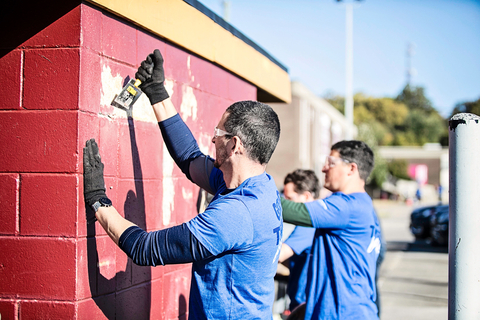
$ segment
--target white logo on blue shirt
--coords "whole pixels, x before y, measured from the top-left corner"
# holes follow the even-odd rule
[[[272,259],[272,264],[277,263],[278,263],[278,259],[281,249],[282,243],[280,243],[278,247],[273,260]]]
[[[370,253],[375,249],[376,254],[379,254],[381,246],[381,244],[380,239],[374,236],[373,236],[371,240],[370,244],[367,249],[367,253]]]
[[[328,210],[326,203],[322,200],[318,200],[318,201],[322,207],[326,210]]]

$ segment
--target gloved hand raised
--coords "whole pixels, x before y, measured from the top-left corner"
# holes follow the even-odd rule
[[[85,202],[91,209],[93,204],[102,198],[106,198],[104,178],[104,165],[101,161],[98,146],[94,139],[86,140],[86,146],[83,150],[83,165],[84,169],[83,173],[84,179],[84,196]]]
[[[136,79],[142,80],[142,84],[138,87],[145,93],[149,99],[152,105],[162,101],[169,97],[164,85],[165,78],[163,66],[163,58],[159,50],[155,49],[153,53],[147,56],[146,60],[143,61],[138,69],[137,73],[135,75]]]

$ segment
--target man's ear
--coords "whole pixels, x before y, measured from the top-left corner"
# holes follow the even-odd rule
[[[232,143],[230,151],[233,153],[231,154],[244,154],[244,148],[242,143],[239,137],[237,136],[233,136],[230,141]]]
[[[309,202],[315,200],[312,193],[310,191],[306,191],[302,194],[305,195],[306,202]]]
[[[351,175],[359,174],[358,168],[357,164],[352,162],[352,163],[347,164],[349,165],[349,170],[347,174],[350,176]]]

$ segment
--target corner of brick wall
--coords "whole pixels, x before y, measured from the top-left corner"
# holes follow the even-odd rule
[[[62,13],[58,17],[0,57],[0,76],[6,85],[0,88],[4,101],[0,106],[0,143],[2,150],[0,161],[0,247],[0,315],[6,319],[56,318],[83,319],[110,319],[121,313],[127,318],[187,318],[191,271],[191,264],[154,267],[138,267],[115,245],[98,224],[87,225],[83,200],[82,149],[87,139],[96,138],[105,167],[107,193],[120,213],[149,232],[183,223],[196,215],[199,189],[188,181],[166,153],[157,123],[147,116],[135,116],[131,119],[121,115],[108,102],[105,74],[121,78],[120,88],[125,80],[134,76],[138,64],[157,47],[164,54],[166,77],[172,88],[172,100],[197,139],[203,151],[213,156],[211,133],[226,108],[236,100],[256,100],[256,88],[226,71],[199,57],[162,40],[89,4],[79,5]],[[35,28],[35,21],[30,21],[29,28]],[[137,107],[139,112],[143,108],[140,102]]]

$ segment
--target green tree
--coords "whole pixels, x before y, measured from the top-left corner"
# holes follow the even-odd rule
[[[338,110],[343,114],[344,114],[344,107],[345,101],[344,97],[338,95],[331,92],[328,92],[323,98]]]
[[[467,102],[460,103],[456,105],[451,114],[450,118],[454,115],[458,113],[470,113],[475,114],[480,116],[480,98],[475,101]]]
[[[402,91],[397,97],[396,100],[403,103],[408,106],[409,110],[420,110],[424,111],[428,114],[432,113],[437,111],[433,107],[431,102],[425,95],[425,89],[422,87],[412,87],[407,84]]]
[[[388,176],[388,168],[387,163],[385,159],[381,157],[378,151],[378,141],[372,126],[365,123],[358,125],[358,135],[357,139],[365,142],[371,148],[374,153],[375,161],[375,165],[369,178],[367,182],[371,187],[376,188],[380,188],[386,180]]]
[[[407,85],[395,99],[387,97],[379,98],[367,96],[361,93],[354,94],[354,121],[357,126],[365,125],[369,127],[369,134],[376,139],[375,141],[377,145],[382,146],[390,145],[397,146],[420,146],[428,142],[432,143],[439,142],[443,144],[448,143],[448,123],[433,107],[431,102],[425,95],[425,89],[422,87],[415,87]],[[330,93],[324,98],[343,113],[344,107],[344,97]],[[479,102],[471,102],[458,105],[461,110],[471,110],[478,108]]]
[[[404,103],[409,108],[409,114],[405,119],[404,123],[395,127],[395,137],[393,143],[395,145],[422,145],[429,142],[440,142],[445,143],[445,136],[448,136],[448,126],[447,122],[433,107],[431,102],[425,95],[425,91],[423,87],[413,87],[406,85],[402,92],[397,96],[396,101]]]
[[[390,128],[392,128],[396,125],[399,125],[403,123],[408,114],[409,108],[403,103],[399,102],[394,99],[390,98],[379,98],[367,97],[360,93],[354,96],[355,108],[363,107],[369,111],[373,115],[376,120]]]
[[[427,115],[425,111],[419,109],[415,109],[410,112],[402,125],[397,127],[398,130],[394,140],[394,145],[422,145],[429,142],[440,142],[441,138],[447,133],[447,125],[445,120],[436,112]]]
[[[399,178],[397,179],[411,180],[411,179],[408,174],[408,164],[406,160],[398,159],[394,160],[391,160],[388,164],[388,170],[390,174],[394,177]]]
[[[360,93],[355,95],[354,99],[355,103],[354,114],[355,123],[358,127],[361,124],[366,124],[370,126],[373,131],[372,133],[376,138],[379,145],[391,145],[394,140],[395,127],[402,124],[408,115],[408,110],[407,106],[390,98],[380,98],[368,97]]]

